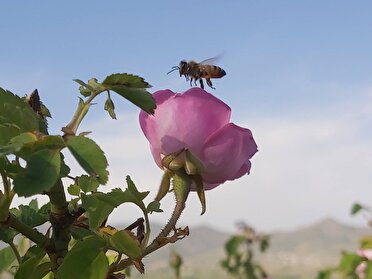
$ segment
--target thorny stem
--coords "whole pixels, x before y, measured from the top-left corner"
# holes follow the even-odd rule
[[[164,246],[162,239],[168,236],[172,230],[176,227],[176,224],[182,213],[185,208],[185,203],[187,199],[188,195],[190,191],[191,181],[190,177],[183,171],[178,171],[173,178],[173,187],[175,195],[176,203],[175,207],[169,220],[157,237],[153,241],[142,253],[141,258],[142,258]],[[113,272],[123,270],[133,264],[133,260],[126,258],[117,263],[113,269],[112,268]]]

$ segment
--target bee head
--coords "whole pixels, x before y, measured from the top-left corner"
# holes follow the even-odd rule
[[[180,61],[179,66],[179,70],[180,76],[185,75],[187,72],[187,67],[188,69],[187,62],[185,60],[181,60],[183,61]]]

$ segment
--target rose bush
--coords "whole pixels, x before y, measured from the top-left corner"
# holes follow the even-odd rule
[[[228,180],[234,180],[250,172],[251,165],[250,160],[257,151],[257,146],[249,129],[240,127],[230,122],[231,108],[222,101],[200,88],[192,88],[183,93],[178,94],[168,90],[157,91],[153,95],[156,101],[157,107],[153,116],[141,111],[139,118],[141,127],[149,142],[152,154],[158,166],[163,169],[162,157],[181,150],[187,150],[202,165],[199,173],[203,180],[205,190],[210,190]]]

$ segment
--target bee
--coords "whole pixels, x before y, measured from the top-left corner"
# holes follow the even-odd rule
[[[173,66],[171,71],[166,74],[168,74],[174,71],[179,70],[180,77],[185,76],[186,81],[190,81],[190,86],[192,86],[193,80],[196,87],[198,81],[199,79],[200,87],[204,89],[203,77],[205,79],[207,84],[210,88],[214,89],[211,79],[214,78],[221,78],[226,75],[226,72],[220,67],[211,64],[219,57],[215,57],[203,61],[199,63],[192,60],[188,61],[184,60],[180,61],[179,66]]]

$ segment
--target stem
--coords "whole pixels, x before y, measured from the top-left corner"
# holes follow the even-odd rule
[[[51,261],[52,267],[53,272],[56,273],[58,267],[61,263],[68,251],[68,245],[71,238],[69,229],[71,222],[71,217],[68,211],[68,205],[63,185],[60,178],[55,185],[51,188],[48,194],[50,200],[51,208],[50,215],[50,219],[53,229],[52,240],[54,244],[53,252],[50,252],[49,255]]]
[[[181,215],[185,207],[185,203],[187,199],[188,195],[190,191],[190,187],[192,182],[190,176],[188,176],[184,170],[176,172],[173,178],[173,189],[175,194],[176,204],[171,216],[168,222],[159,234],[147,248],[142,252],[141,258],[142,258],[167,244],[168,243],[163,241],[175,227],[177,222]],[[132,265],[133,263],[132,259],[127,258],[120,261],[109,269],[114,272],[122,270]]]
[[[8,243],[11,248],[13,252],[16,257],[17,261],[20,266],[22,259],[20,255],[18,250],[13,241],[11,241]]]
[[[87,113],[90,107],[92,101],[100,92],[93,92],[84,103],[81,98],[77,109],[73,117],[70,122],[66,126],[62,128],[63,133],[64,131],[64,136],[71,135],[75,135],[80,124]]]
[[[25,224],[16,218],[13,214],[9,214],[8,219],[4,222],[0,223],[0,225],[4,226],[8,226],[14,229],[22,234],[35,243],[39,246],[48,250],[49,248],[50,243],[50,239],[45,236],[35,229]]]
[[[4,189],[4,195],[7,196],[8,196],[11,190],[10,184],[8,179],[4,172],[2,171],[0,171],[3,183]]]
[[[49,197],[51,206],[51,214],[56,215],[64,215],[69,212],[68,211],[68,205],[63,185],[61,179],[58,179],[58,180],[55,185],[51,188],[49,192],[47,193]]]
[[[173,178],[173,189],[175,194],[176,204],[171,216],[168,222],[157,237],[153,241],[144,251],[143,256],[145,256],[149,254],[163,246],[160,240],[165,237],[167,237],[171,231],[175,228],[177,222],[186,206],[185,203],[188,197],[190,190],[191,183],[191,179],[184,170],[179,170],[181,171],[176,172]]]

